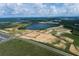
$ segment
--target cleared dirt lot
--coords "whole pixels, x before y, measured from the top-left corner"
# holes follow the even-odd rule
[[[34,40],[42,42],[49,43],[55,42],[59,39],[51,34],[43,33],[39,31],[31,31],[30,29],[29,33],[26,33],[20,36],[20,38],[24,38],[29,39],[27,38]]]

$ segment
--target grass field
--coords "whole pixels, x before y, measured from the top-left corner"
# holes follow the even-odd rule
[[[79,36],[78,35],[70,34],[63,34],[63,35],[71,38],[74,39],[75,42],[73,43],[78,46],[79,46]]]
[[[0,44],[0,55],[7,56],[11,56],[9,55],[16,56],[27,56],[25,55],[30,56],[30,55],[33,56],[52,56],[53,54],[53,56],[57,55],[61,55],[54,52],[52,52],[40,47],[27,42],[21,40],[15,39],[13,40],[11,40],[7,42]]]

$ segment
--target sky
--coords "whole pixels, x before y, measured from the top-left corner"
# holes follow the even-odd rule
[[[79,3],[0,3],[0,17],[70,17],[73,16],[71,17],[75,16],[79,16]]]

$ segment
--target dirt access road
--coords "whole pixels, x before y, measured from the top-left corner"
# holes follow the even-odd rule
[[[73,56],[73,55],[60,50],[46,45],[38,42],[36,42],[32,40],[24,39],[20,39],[23,40],[36,45],[46,49],[52,52],[55,52],[61,55],[66,56]]]

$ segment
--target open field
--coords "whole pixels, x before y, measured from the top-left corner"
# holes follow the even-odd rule
[[[41,55],[45,56],[43,55],[47,56],[46,55],[52,56],[51,55],[55,56],[56,55],[61,55],[54,52],[49,51],[43,48],[32,44],[27,42],[28,41],[23,41],[15,39],[13,40],[11,40],[7,42],[0,44],[0,55],[6,55],[4,56],[9,55],[13,55],[11,56],[16,55],[14,56],[19,55],[17,56],[22,55],[20,56],[24,55],[22,56],[28,55],[28,56],[32,55],[33,57],[33,55],[38,56],[36,55],[43,56]]]
[[[58,20],[52,19],[54,18],[48,19],[41,19],[43,18],[39,19],[38,17],[38,20],[34,19],[29,19],[29,21],[26,17],[25,19],[20,19],[21,21],[18,20],[16,23],[16,21],[14,22],[10,21],[12,22],[0,22],[0,28],[1,32],[7,32],[9,35],[10,33],[13,38],[15,35],[16,39],[5,42],[2,42],[0,45],[0,55],[10,55],[14,56],[14,55],[16,56],[17,55],[21,56],[20,55],[26,56],[24,55],[30,56],[30,55],[34,56],[32,55],[39,56],[49,56],[54,55],[52,56],[57,56],[61,54],[62,55],[67,55],[69,54],[65,54],[66,52],[71,54],[72,51],[74,55],[74,53],[76,54],[78,52],[76,48],[74,47],[79,46],[79,36],[77,36],[79,33],[78,34],[77,29],[79,29],[79,27],[75,26],[77,27],[72,26],[76,23],[77,23],[77,21],[73,22],[72,20],[65,20],[65,21],[60,18],[60,22],[59,20],[58,22],[59,19],[57,18]],[[33,42],[29,43],[27,39],[33,40],[36,42]],[[0,38],[4,38],[5,36],[0,33]],[[71,33],[73,34],[64,34],[66,33]],[[23,38],[20,41],[20,39],[17,38]],[[72,30],[76,30],[74,31],[72,32]],[[22,40],[23,39],[25,39],[25,41]],[[42,43],[45,45],[40,44]],[[0,39],[0,40],[4,40],[2,39]],[[76,52],[76,53],[74,52],[75,50]],[[78,56],[79,54],[79,53],[77,54]],[[51,24],[49,23],[52,22]],[[59,24],[54,24],[57,23]],[[63,52],[64,52],[64,53],[60,53]],[[64,35],[61,35],[62,34]],[[51,48],[48,48],[49,47]],[[75,49],[72,49],[73,48]]]
[[[79,46],[79,36],[72,34],[63,34],[63,35],[71,38],[74,39],[75,42],[73,43],[77,46]]]

